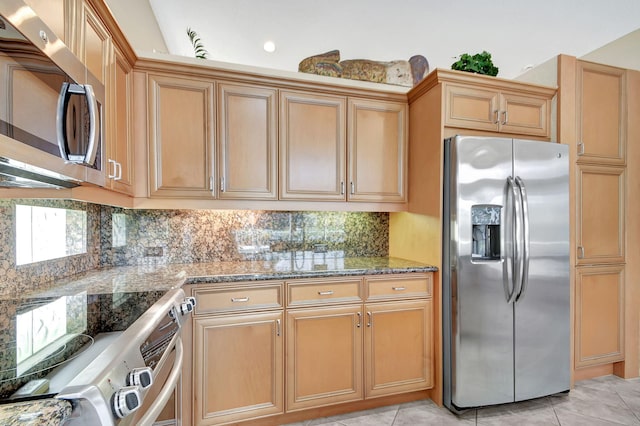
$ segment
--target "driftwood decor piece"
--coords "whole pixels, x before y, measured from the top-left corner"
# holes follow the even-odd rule
[[[309,57],[300,62],[298,71],[302,72],[320,75],[373,82],[413,87],[421,81],[429,72],[429,65],[427,59],[421,55],[412,56],[408,61],[404,60],[385,62],[360,59],[340,61],[340,50],[333,50],[325,53]]]

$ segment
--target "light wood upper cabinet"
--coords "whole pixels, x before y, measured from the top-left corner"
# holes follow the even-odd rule
[[[625,70],[593,63],[577,61],[576,92],[578,131],[577,137],[578,145],[578,162],[594,162],[604,164],[625,164],[626,130],[626,83]]]
[[[107,94],[108,100],[106,139],[107,143],[107,184],[110,189],[130,195],[133,193],[133,182],[134,176],[133,163],[132,108],[132,68],[118,48],[114,46],[110,77]]]
[[[446,83],[444,88],[445,126],[452,127],[531,136],[550,137],[551,98],[552,94],[547,92],[539,94],[518,91],[514,89],[500,89],[493,87],[484,87],[480,82],[476,84],[462,84]]]
[[[348,99],[348,117],[349,139],[348,153],[349,159],[349,186],[348,201],[373,201],[406,202],[406,181],[408,109],[406,104],[391,102],[375,101],[353,98]]]
[[[214,116],[214,82],[205,80],[175,77],[167,75],[148,75],[149,145],[149,196],[175,197],[213,198],[215,189],[213,184],[214,168],[214,140],[212,131]]]
[[[624,360],[624,265],[612,265],[614,266],[580,267],[576,269],[576,319],[575,342],[575,358],[576,368]]]
[[[296,309],[287,312],[287,352],[286,363],[287,367],[286,406],[287,412],[351,401],[361,400],[364,396],[362,378],[363,370],[362,347],[362,305],[350,305],[341,307]]]
[[[74,25],[70,25],[75,15],[76,0],[25,0],[25,3],[33,9],[40,19],[42,19],[55,34],[60,39],[68,46],[72,46],[71,33]]]
[[[284,360],[283,314],[281,310],[267,313],[204,317],[194,317],[194,384],[193,388],[194,425],[212,425],[250,419],[284,412],[284,374],[283,370]]]
[[[218,129],[219,152],[218,159],[219,181],[219,199],[258,199],[273,200],[277,198],[277,91],[273,89],[245,85],[221,83],[217,85],[218,109]]]
[[[79,18],[80,19],[79,28],[80,30],[76,42],[77,46],[76,53],[87,68],[101,83],[106,84],[108,78],[111,47],[111,38],[107,29],[91,6],[85,2],[81,2]]]
[[[366,318],[365,323],[365,364],[365,397],[368,398],[428,388],[433,385],[432,304],[431,300],[378,303],[370,303],[365,305]]]
[[[618,263],[624,262],[625,250],[625,169],[621,167],[586,165],[579,165],[577,169],[576,196],[576,232],[577,264]]]
[[[328,200],[345,201],[345,184],[346,164],[345,160],[346,128],[346,98],[341,96],[321,95],[302,92],[280,91],[280,123],[279,127],[280,161],[280,200]]]

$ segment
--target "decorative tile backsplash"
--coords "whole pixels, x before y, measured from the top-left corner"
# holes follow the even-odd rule
[[[341,252],[345,257],[362,256],[388,256],[388,239],[389,217],[388,213],[331,212],[232,211],[228,210],[130,210],[64,200],[26,200],[4,199],[0,201],[0,294],[12,294],[42,287],[56,279],[104,266],[115,266],[270,259],[284,252]],[[16,266],[14,213],[16,203],[87,210],[87,253],[48,261]]]

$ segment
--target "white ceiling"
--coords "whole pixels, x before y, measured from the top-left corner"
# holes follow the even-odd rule
[[[190,27],[198,33],[212,60],[285,70],[296,71],[299,62],[306,57],[334,49],[340,49],[342,59],[369,59],[385,61],[408,58],[415,54],[423,54],[432,68],[449,68],[457,55],[467,52],[471,54],[486,50],[492,53],[494,62],[500,69],[499,77],[513,78],[522,73],[525,67],[539,64],[560,53],[580,57],[640,27],[640,0],[496,0],[488,1],[466,0],[214,0],[148,0],[169,53],[193,57],[193,49],[186,34],[186,28]],[[276,42],[276,52],[268,53],[263,50],[263,43],[268,40]]]

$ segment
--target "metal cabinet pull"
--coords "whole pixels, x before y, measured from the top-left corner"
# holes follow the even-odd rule
[[[585,251],[583,246],[578,246],[578,257],[579,259],[583,259],[585,256]]]
[[[499,124],[499,110],[495,109],[497,110],[494,110],[494,124]]]
[[[345,185],[344,181],[341,181],[341,195],[344,195],[345,193]]]
[[[108,160],[108,165],[113,164],[113,174],[109,172],[107,178],[109,179],[113,179],[117,176],[116,171],[116,164],[115,160],[109,159]]]
[[[503,111],[503,120],[502,125],[506,125],[508,121],[508,111],[504,110],[506,111]]]
[[[577,145],[577,154],[580,155],[584,155],[584,144],[583,142],[579,142]]]
[[[367,312],[368,321],[367,323],[367,327],[371,327],[372,325],[372,314],[369,310],[369,312]]]
[[[276,321],[276,334],[278,337],[281,336],[281,321],[282,320],[278,319]]]
[[[360,328],[361,326],[361,322],[362,314],[359,312],[357,312],[358,321],[356,325],[357,328]]]
[[[334,293],[334,291],[333,290],[329,290],[327,291],[318,291],[318,295],[323,296],[329,295],[333,295]]]
[[[355,193],[355,186],[353,181],[350,182],[350,187],[351,195],[354,195]]]
[[[247,302],[249,301],[249,297],[245,297],[233,298],[232,296],[231,301],[235,303],[236,302]]]
[[[116,170],[117,170],[116,175],[114,178],[114,180],[121,180],[122,178],[122,167],[121,163],[117,162],[115,162]]]
[[[212,193],[214,190],[214,177],[212,176],[210,176],[209,183],[209,189]]]
[[[225,184],[224,177],[221,177],[220,180],[220,190],[221,192],[225,192]]]
[[[391,288],[395,291],[402,291],[406,290],[406,287],[393,287]]]

